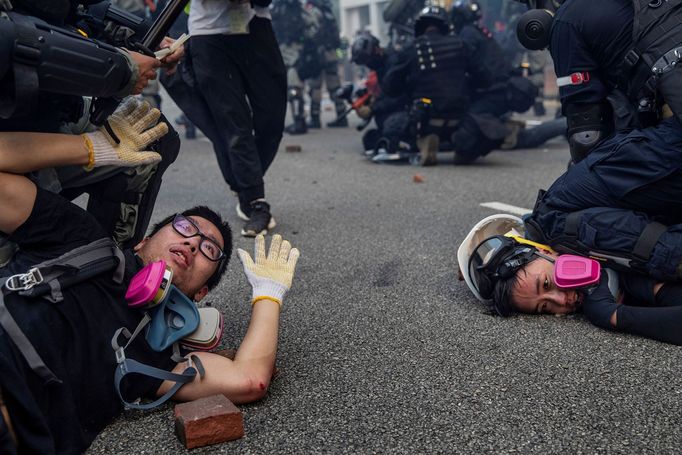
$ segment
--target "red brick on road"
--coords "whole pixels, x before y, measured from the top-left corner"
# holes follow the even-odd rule
[[[175,405],[175,430],[178,437],[185,446],[189,449],[238,439],[244,436],[243,418],[239,409],[223,395],[215,395],[182,404]]]

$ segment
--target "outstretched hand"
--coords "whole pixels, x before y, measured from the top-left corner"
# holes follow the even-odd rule
[[[292,248],[290,243],[278,235],[273,235],[267,257],[265,250],[265,240],[263,235],[258,235],[255,239],[254,256],[255,260],[244,250],[238,249],[237,254],[244,267],[244,272],[253,289],[252,304],[260,300],[268,299],[281,304],[284,296],[291,287],[295,269],[300,253],[297,248]]]

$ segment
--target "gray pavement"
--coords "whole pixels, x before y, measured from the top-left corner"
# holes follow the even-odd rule
[[[243,407],[246,435],[242,440],[192,451],[196,453],[395,453],[678,454],[682,452],[680,348],[598,329],[582,317],[527,316],[504,319],[488,315],[456,277],[456,250],[459,242],[476,221],[495,212],[479,204],[494,201],[531,208],[538,189],[549,185],[564,169],[569,155],[564,141],[552,141],[544,149],[513,152],[495,152],[471,166],[453,167],[450,155],[437,168],[372,164],[361,157],[360,135],[353,129],[321,129],[304,136],[284,137],[282,149],[266,177],[267,195],[279,224],[276,230],[302,251],[293,288],[283,305],[277,366],[282,370],[263,401]],[[236,201],[222,180],[209,142],[184,140],[180,157],[168,172],[157,203],[155,219],[197,203],[208,204],[223,213],[238,231],[241,226],[234,209]],[[172,406],[148,413],[127,412],[103,432],[90,449],[90,453],[185,453],[173,432]],[[207,299],[226,313],[224,347],[237,347],[248,323],[250,290],[234,254],[225,280]],[[302,144],[302,153],[284,153],[285,144]],[[252,241],[236,236],[236,246],[250,249]],[[413,183],[416,172],[424,177],[424,183]]]

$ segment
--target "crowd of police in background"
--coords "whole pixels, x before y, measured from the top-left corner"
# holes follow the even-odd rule
[[[321,87],[324,80],[337,117],[326,125],[331,128],[348,126],[347,117],[353,110],[362,120],[357,129],[364,132],[362,140],[364,154],[374,162],[410,162],[423,165],[436,165],[439,151],[455,151],[455,163],[468,164],[496,149],[533,148],[565,131],[565,119],[545,123],[540,128],[526,129],[525,123],[511,118],[514,112],[522,113],[531,109],[536,116],[544,116],[545,67],[549,62],[547,51],[527,51],[516,38],[516,23],[524,10],[522,5],[512,1],[502,2],[495,9],[492,2],[457,0],[447,9],[418,0],[394,0],[384,9],[384,19],[389,25],[389,41],[384,43],[367,31],[358,31],[351,43],[342,43],[330,0],[277,0],[272,5],[273,25],[287,69],[288,97],[293,122],[285,129],[290,134],[302,134],[321,127],[320,115]],[[355,90],[352,83],[341,85],[339,78],[339,56],[350,58],[363,80]],[[310,103],[307,117],[305,105],[306,84]],[[489,11],[484,11],[484,3],[491,3]]]

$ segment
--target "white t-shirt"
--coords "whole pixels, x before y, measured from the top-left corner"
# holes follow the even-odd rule
[[[200,35],[229,34],[241,34],[248,33],[248,22],[255,16],[268,19],[271,19],[270,9],[267,7],[261,7],[257,6],[251,7],[249,1],[244,2],[225,0],[192,0],[190,6],[190,12],[188,22],[189,33],[193,36]]]

